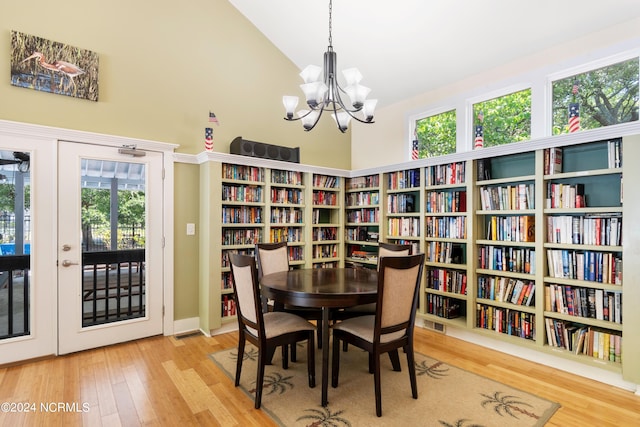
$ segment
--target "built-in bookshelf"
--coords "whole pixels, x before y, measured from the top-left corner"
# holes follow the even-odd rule
[[[298,171],[271,169],[268,191],[270,199],[269,209],[270,213],[269,219],[268,242],[287,242],[290,265],[295,266],[305,265],[305,208],[306,204],[305,193],[305,173]]]
[[[535,192],[537,165],[534,151],[478,160],[476,164],[475,203],[475,259],[471,260],[475,268],[475,282],[473,287],[475,299],[474,328],[504,335],[510,339],[535,341],[537,337],[536,308],[536,248],[535,233],[536,213]]]
[[[375,174],[345,179],[345,194],[345,263],[352,265],[375,267],[377,263],[377,258],[380,229],[380,215],[381,197],[380,174]]]
[[[613,365],[620,365],[622,356],[623,289],[622,202],[622,169],[623,149],[621,138],[544,150],[544,170],[545,200],[544,215],[546,228],[544,246],[547,267],[544,279],[544,321],[546,345],[583,359]]]
[[[228,254],[235,253],[254,255],[255,244],[263,241],[265,229],[265,168],[223,163],[221,167],[221,242],[221,316],[223,322],[233,320],[235,313],[235,305],[232,297],[231,274]]]
[[[422,189],[421,190],[422,174],[423,168],[416,168],[384,173],[386,196],[384,202],[384,211],[386,215],[384,237],[387,242],[399,244],[412,244],[414,253],[422,252],[421,237],[421,214],[420,210]]]
[[[447,323],[454,322],[466,326],[468,300],[467,295],[467,255],[468,239],[471,234],[468,228],[468,190],[467,171],[471,163],[462,161],[448,164],[428,166],[425,168],[424,211],[425,293],[424,310],[425,318]]]
[[[320,268],[337,267],[343,264],[342,247],[343,214],[341,177],[314,173],[312,177],[312,233],[311,260],[313,268]]]

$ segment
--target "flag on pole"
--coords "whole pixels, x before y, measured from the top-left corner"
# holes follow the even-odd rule
[[[213,122],[219,125],[218,119],[214,113],[210,111],[209,114],[209,122]]]
[[[412,142],[411,160],[415,160],[419,159],[419,150],[418,145],[419,143],[417,137]]]
[[[578,81],[576,80],[573,85],[572,88],[573,101],[569,105],[569,117],[568,119],[569,133],[573,133],[580,130],[580,124],[579,103],[577,102],[578,86]]]
[[[484,116],[482,111],[480,111],[477,116],[478,122],[475,126],[474,141],[474,149],[483,148],[484,143],[483,128],[483,124]]]

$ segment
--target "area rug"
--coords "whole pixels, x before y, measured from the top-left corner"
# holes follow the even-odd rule
[[[329,383],[327,407],[321,407],[321,352],[316,353],[316,388],[308,388],[305,347],[299,344],[297,363],[289,363],[289,369],[283,371],[279,351],[274,355],[273,364],[266,367],[261,408],[280,426],[328,426],[335,427],[378,426],[449,426],[464,427],[495,426],[543,426],[561,405],[555,403],[417,353],[415,357],[419,399],[412,399],[405,355],[400,351],[402,372],[393,372],[388,356],[384,356],[381,362],[382,394],[382,417],[376,417],[373,375],[368,373],[368,354],[354,347],[341,353],[339,385],[333,389]],[[257,349],[247,343],[240,386],[253,401],[255,394]],[[235,348],[213,353],[209,357],[234,381],[237,352]]]

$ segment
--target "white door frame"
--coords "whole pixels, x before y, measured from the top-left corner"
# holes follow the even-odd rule
[[[55,148],[59,140],[110,146],[115,147],[134,146],[140,149],[162,152],[164,173],[162,221],[164,244],[162,251],[162,272],[164,285],[163,294],[164,305],[163,334],[167,336],[174,334],[174,231],[174,151],[179,145],[160,142],[51,127],[10,121],[0,120],[0,136],[6,141],[17,141],[25,144],[29,141],[38,141],[43,147],[48,144],[52,150],[49,162],[43,154],[43,161],[47,163],[44,173],[50,174],[48,199],[55,203],[57,167],[58,160]],[[34,258],[31,263],[41,262],[43,273],[52,278],[56,277],[55,261],[57,256],[57,242],[55,238],[40,250],[44,254],[51,254],[40,259]],[[34,319],[32,331],[36,334],[44,334],[50,337],[57,337],[57,309],[50,319],[40,312]],[[46,347],[19,358],[13,355],[13,351],[0,351],[7,359],[0,355],[0,364],[48,355],[57,354],[57,340],[53,339]],[[45,226],[55,231],[57,224],[57,216],[53,214],[40,220],[46,221]],[[37,319],[44,319],[42,325],[35,329]],[[57,297],[53,293],[47,304],[49,304]],[[57,212],[54,207],[48,212]]]

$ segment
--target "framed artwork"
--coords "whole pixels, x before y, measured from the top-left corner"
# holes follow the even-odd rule
[[[11,31],[11,85],[95,101],[98,101],[98,53],[15,31]]]

